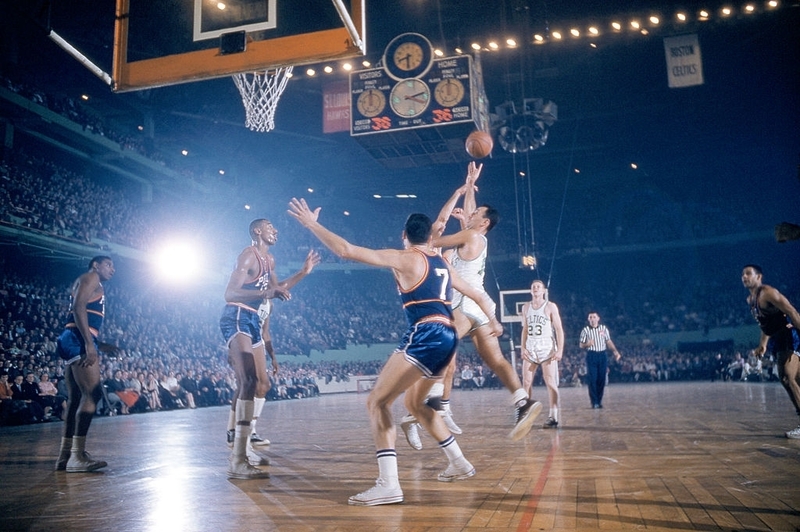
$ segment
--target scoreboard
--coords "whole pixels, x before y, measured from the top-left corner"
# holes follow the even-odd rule
[[[479,97],[481,93],[473,68],[473,58],[468,55],[434,59],[430,68],[423,76],[397,79],[390,76],[384,67],[352,72],[350,78],[351,120],[350,136],[355,136],[460,123],[476,123]]]

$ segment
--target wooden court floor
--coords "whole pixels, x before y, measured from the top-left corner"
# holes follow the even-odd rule
[[[800,441],[786,439],[782,433],[798,424],[784,391],[777,384],[692,382],[609,386],[603,410],[591,410],[585,388],[562,388],[563,426],[556,430],[539,429],[543,414],[529,437],[515,443],[505,438],[512,422],[508,392],[496,390],[454,392],[453,411],[464,432],[457,440],[478,471],[474,478],[450,484],[435,480],[447,462],[430,437],[423,436],[424,450],[412,451],[400,434],[397,444],[404,504],[378,507],[348,507],[347,497],[373,486],[377,470],[362,394],[335,395],[267,404],[258,429],[273,442],[269,450],[271,479],[254,481],[228,480],[225,474],[228,452],[225,442],[226,407],[94,419],[87,450],[110,463],[101,473],[53,473],[62,423],[0,429],[0,530],[131,531],[352,531],[687,530],[800,530]],[[536,388],[537,397],[544,397],[544,388]],[[396,418],[404,414],[397,405]]]

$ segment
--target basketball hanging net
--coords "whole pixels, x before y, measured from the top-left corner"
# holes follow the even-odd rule
[[[293,66],[260,72],[246,73],[239,73],[232,76],[241,95],[246,113],[245,125],[251,130],[258,132],[267,132],[273,130],[275,126],[274,119],[276,109],[280,97],[286,87],[288,80],[292,74]]]

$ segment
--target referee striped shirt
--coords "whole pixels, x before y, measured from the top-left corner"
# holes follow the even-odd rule
[[[590,326],[586,326],[582,329],[579,342],[582,344],[588,342],[590,339],[593,340],[593,345],[588,348],[589,351],[604,352],[607,348],[607,343],[610,339],[610,335],[608,329],[603,325],[601,324],[594,328]]]

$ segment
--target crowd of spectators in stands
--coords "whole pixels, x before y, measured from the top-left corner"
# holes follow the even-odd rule
[[[604,272],[595,270],[592,276],[609,280],[583,290],[561,277],[551,287],[551,297],[559,304],[568,340],[560,370],[562,386],[579,385],[585,373],[582,354],[573,340],[584,324],[586,313],[602,301],[604,322],[608,323],[626,357],[611,366],[610,382],[653,382],[677,380],[775,378],[770,359],[764,360],[760,369],[733,352],[693,354],[661,349],[640,340],[627,344],[623,337],[682,331],[705,331],[717,327],[739,327],[752,322],[743,303],[744,291],[735,289],[740,263],[732,267],[731,277],[719,278],[714,271],[699,281],[697,271],[671,265],[639,267],[632,261],[622,261]],[[107,396],[100,408],[100,414],[120,414],[229,404],[235,385],[218,329],[222,287],[191,296],[157,287],[124,286],[112,281],[106,289],[109,304],[103,339],[122,348],[116,357],[102,356],[101,365]],[[303,357],[314,350],[323,352],[355,345],[395,344],[406,327],[391,276],[385,272],[319,270],[294,288],[292,302],[277,302],[271,323],[277,353],[297,356],[297,363],[283,364],[269,398],[288,399],[318,394],[317,383],[378,373],[383,360],[364,363],[337,361],[310,363]],[[147,251],[156,235],[152,213],[119,189],[59,166],[46,158],[18,152],[0,163],[0,223],[83,243],[112,242]],[[2,415],[30,421],[60,419],[65,395],[63,362],[55,357],[55,336],[60,332],[68,305],[68,288],[0,262],[0,362],[10,390],[20,378],[20,393],[3,399]],[[707,216],[707,208],[736,213],[729,205],[724,209],[712,198],[707,202],[686,205],[687,213],[667,210],[643,226],[608,225],[600,232],[584,225],[565,229],[567,250],[659,242],[745,230],[738,220]],[[123,136],[117,136],[74,101],[55,99],[39,91],[3,80],[5,87],[55,111],[97,133],[148,156],[156,155]],[[469,342],[465,342],[459,357],[458,388],[498,388],[497,379],[483,365]],[[277,222],[280,228],[279,265],[289,261],[301,262],[309,248],[320,249],[311,236],[294,224]],[[374,247],[401,247],[395,229],[401,224],[386,220],[378,227],[331,227],[358,243]],[[514,253],[516,244],[493,232],[492,253]],[[325,262],[339,262],[334,256],[321,249]],[[780,287],[792,301],[800,298]]]

